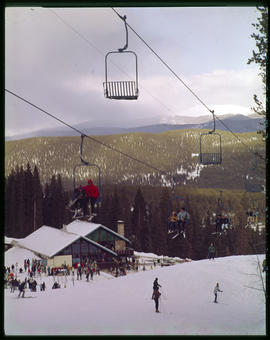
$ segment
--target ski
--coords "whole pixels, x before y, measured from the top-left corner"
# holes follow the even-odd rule
[[[78,198],[75,199],[70,201],[68,205],[67,206],[67,207],[69,210],[72,206],[73,205],[76,203],[77,199]]]
[[[180,235],[180,233],[177,233],[171,238],[174,239]]]
[[[80,215],[76,215],[72,217],[73,219],[78,220],[83,220],[90,221],[96,216],[98,215],[94,214],[88,215],[84,215],[78,214]]]
[[[89,217],[88,215],[88,221],[90,221],[97,215],[93,213],[93,215],[92,213]]]

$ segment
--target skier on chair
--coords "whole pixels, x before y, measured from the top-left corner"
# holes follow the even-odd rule
[[[85,216],[87,213],[87,208],[89,200],[90,200],[91,206],[91,214],[94,215],[95,215],[95,207],[97,200],[99,196],[99,191],[98,187],[94,185],[92,180],[90,178],[88,181],[88,185],[84,186],[83,189],[85,190],[86,194],[86,202],[84,206],[84,210]]]

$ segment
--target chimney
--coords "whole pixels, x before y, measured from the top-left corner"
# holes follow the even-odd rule
[[[117,233],[123,236],[124,236],[124,222],[120,220],[118,220],[117,223]]]
[[[115,240],[115,249],[116,253],[120,254],[124,254],[126,250],[126,244],[124,240]],[[122,236],[124,236],[124,222],[122,221],[117,221],[117,233],[121,235]]]

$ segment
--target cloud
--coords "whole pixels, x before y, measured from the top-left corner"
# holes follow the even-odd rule
[[[6,87],[71,124],[89,120],[110,124],[122,124],[126,126],[137,118],[141,121],[156,117],[157,121],[161,116],[184,115],[197,116],[209,113],[193,95],[164,66],[134,34],[129,31],[129,48],[138,54],[139,89],[139,99],[135,101],[115,101],[104,98],[103,85],[105,78],[105,54],[123,46],[125,41],[125,33],[124,24],[110,8],[35,8],[33,12],[28,8],[10,8],[6,10]],[[157,8],[120,8],[119,13],[127,15],[128,21],[163,58],[196,94],[212,109],[223,112],[229,110],[237,113],[248,112],[253,103],[253,94],[263,95],[257,69],[246,65],[247,60],[251,53],[250,36],[251,22],[255,21],[254,9],[219,9],[181,8],[176,10]],[[57,123],[27,105],[8,95],[6,105],[6,133],[29,129],[36,129]],[[134,76],[134,66],[127,61],[114,58],[109,65],[113,76],[122,81]],[[226,23],[227,17],[231,18],[229,25],[218,24],[218,34],[212,30],[219,22]],[[232,48],[232,31],[234,45],[239,48]],[[188,25],[191,16],[194,25]],[[240,12],[243,18],[238,21]]]

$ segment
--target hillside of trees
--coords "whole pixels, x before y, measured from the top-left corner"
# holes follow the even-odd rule
[[[246,228],[247,220],[246,211],[250,209],[258,212],[260,223],[265,224],[265,195],[261,193],[249,193],[239,190],[226,190],[180,187],[176,187],[176,194],[181,198],[175,199],[170,189],[165,187],[145,185],[114,185],[104,184],[102,188],[102,200],[101,205],[98,209],[98,215],[94,221],[117,231],[117,220],[123,220],[125,224],[125,236],[132,241],[132,247],[138,251],[151,252],[195,259],[206,258],[209,244],[213,241],[217,249],[217,256],[248,254],[264,251],[265,230]],[[72,190],[65,190],[60,174],[54,175],[42,186],[40,179],[39,170],[36,165],[32,170],[29,162],[26,167],[18,166],[6,177],[5,189],[5,236],[17,238],[25,237],[43,225],[60,228],[72,221],[72,214],[66,207],[72,195]],[[174,240],[170,240],[167,233],[168,225],[168,215],[171,209],[178,209],[185,205],[191,216],[187,226],[187,238],[178,237]],[[222,212],[227,214],[230,219],[230,230],[225,234],[219,237],[211,234],[215,231],[215,214],[220,211],[219,201],[222,201]]]
[[[118,135],[110,135],[96,137],[103,145],[88,138],[84,138],[83,157],[89,163],[99,165],[103,184],[120,184],[139,185],[168,186],[174,176],[177,184],[183,186],[207,188],[244,189],[246,172],[254,167],[255,159],[254,153],[257,152],[265,156],[265,143],[257,132],[236,134],[239,140],[229,132],[219,131],[222,139],[222,165],[201,165],[199,161],[200,143],[200,135],[205,130],[175,130],[157,134],[145,133],[133,133]],[[33,138],[16,141],[5,142],[5,176],[8,176],[17,165],[25,167],[29,163],[31,167],[38,166],[40,174],[40,180],[43,185],[50,180],[51,176],[60,174],[65,188],[72,189],[73,171],[75,165],[81,163],[79,155],[81,141],[79,137],[47,137]],[[96,183],[98,176],[97,167],[80,167],[75,174],[76,184],[87,183],[87,179],[92,178]],[[255,176],[265,182],[265,169],[264,164],[258,164]],[[210,140],[206,145],[210,149],[214,143]],[[115,149],[129,155],[131,158],[115,151]],[[151,168],[143,163],[151,164]]]

